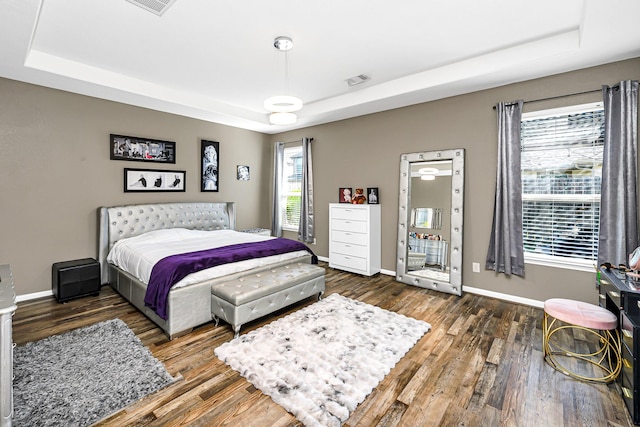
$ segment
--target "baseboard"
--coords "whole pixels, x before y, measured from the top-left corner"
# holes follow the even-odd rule
[[[544,302],[527,298],[520,297],[512,295],[471,287],[463,285],[463,291],[479,295],[486,296],[507,301],[511,302],[535,307],[540,308],[544,308]]]
[[[463,292],[468,292],[474,294],[485,296],[520,304],[531,306],[539,308],[544,308],[544,302],[536,300],[515,296],[513,295],[500,293],[483,289],[471,287],[463,285]],[[381,270],[381,274],[386,274],[392,276],[396,276],[395,271],[385,270]]]
[[[46,297],[53,296],[53,294],[52,290],[47,290],[49,291],[44,291],[28,294],[20,295],[16,296],[16,302],[20,302],[41,298]]]
[[[540,308],[544,308],[544,302],[540,301],[492,291],[467,286],[463,286],[463,291],[469,293],[491,297],[512,302]],[[21,302],[44,297],[53,296],[53,292],[51,290],[22,295],[16,297],[16,302]],[[396,276],[395,271],[393,271],[382,269],[380,273],[391,276]],[[326,257],[317,256],[319,260],[328,263],[329,259]]]

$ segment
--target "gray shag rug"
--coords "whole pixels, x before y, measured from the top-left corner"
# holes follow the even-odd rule
[[[353,411],[391,370],[397,363],[432,326],[427,323],[335,294],[320,301],[224,344],[214,350],[217,356],[275,402],[291,413],[306,426],[330,427],[342,425]]]
[[[113,319],[14,348],[14,426],[87,426],[172,383],[174,379],[121,319]]]

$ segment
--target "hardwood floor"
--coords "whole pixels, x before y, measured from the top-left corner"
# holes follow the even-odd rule
[[[327,294],[335,293],[429,322],[433,328],[405,356],[391,372],[352,414],[345,426],[632,426],[617,385],[598,385],[579,382],[557,372],[544,363],[541,348],[541,328],[542,310],[471,294],[460,297],[435,292],[398,283],[391,277],[383,275],[368,278],[327,268],[326,284]],[[110,288],[104,286],[99,297],[88,297],[61,304],[50,298],[20,303],[13,320],[14,340],[18,345],[112,318],[122,318],[172,375],[182,377],[178,382],[126,408],[97,424],[101,426],[143,425],[154,426],[192,425],[197,426],[302,426],[296,419],[216,358],[212,350],[234,337],[227,323],[216,327],[210,323],[170,342],[157,327]],[[242,331],[254,329],[314,301],[310,299],[247,326]]]

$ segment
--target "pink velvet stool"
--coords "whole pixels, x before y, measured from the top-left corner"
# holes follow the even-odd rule
[[[622,363],[620,355],[621,343],[617,326],[618,322],[617,317],[607,309],[596,305],[567,299],[554,298],[545,301],[544,306],[543,331],[543,348],[545,361],[555,369],[578,380],[608,383],[614,381],[621,371]],[[577,330],[581,330],[595,337],[598,341],[598,348],[592,352],[588,351],[585,353],[567,349],[560,344],[561,340],[566,340],[566,336],[557,335],[554,340],[554,334],[563,331],[573,332]],[[593,375],[581,374],[567,367],[566,359],[561,359],[564,357],[569,358],[573,357],[587,362],[599,368]],[[565,365],[560,361],[565,361]]]

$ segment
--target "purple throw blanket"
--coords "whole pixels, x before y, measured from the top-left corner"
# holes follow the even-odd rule
[[[155,264],[152,270],[144,299],[145,305],[151,308],[163,319],[167,320],[167,305],[168,295],[172,286],[191,273],[219,265],[257,258],[304,250],[312,254],[312,262],[317,265],[317,258],[307,246],[300,242],[284,238],[277,238],[258,242],[244,243],[216,248],[169,256],[162,259]]]

